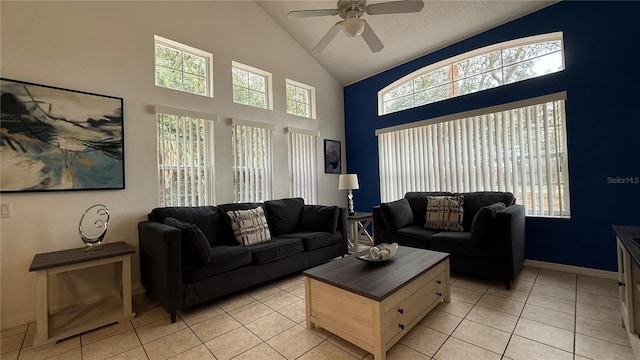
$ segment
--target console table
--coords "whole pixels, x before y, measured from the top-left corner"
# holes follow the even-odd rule
[[[374,243],[372,236],[368,233],[367,229],[369,225],[371,225],[373,218],[373,214],[368,212],[358,212],[353,215],[347,215],[348,234],[348,238],[349,244],[354,253],[359,252],[358,244],[361,236],[365,237],[370,243],[372,247]]]
[[[133,319],[135,315],[132,310],[131,281],[131,254],[135,253],[135,248],[123,242],[104,244],[102,248],[89,251],[81,248],[38,254],[34,256],[29,271],[35,271],[37,275],[37,323],[34,347],[58,341],[90,330],[116,322],[120,322]],[[49,278],[53,275],[71,272],[112,263],[120,264],[121,270],[120,292],[119,296],[112,296],[95,303],[89,303],[65,308],[55,313],[51,313],[50,309]]]
[[[620,298],[620,308],[622,317],[623,325],[626,330],[634,353],[637,358],[640,354],[640,340],[638,336],[640,332],[640,246],[633,240],[637,238],[640,243],[640,227],[614,225],[613,228],[615,232],[617,239],[618,279]]]

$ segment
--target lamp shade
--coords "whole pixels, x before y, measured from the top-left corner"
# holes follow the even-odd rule
[[[357,174],[344,174],[339,176],[339,190],[350,190],[359,189],[359,186]]]

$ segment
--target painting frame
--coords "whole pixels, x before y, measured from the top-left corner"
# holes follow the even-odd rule
[[[341,145],[340,141],[334,140],[324,139],[324,172],[330,174],[341,174],[342,161],[341,160]]]
[[[102,190],[125,190],[124,98],[40,84],[0,77],[0,92],[1,96],[0,117],[0,193],[67,191]]]

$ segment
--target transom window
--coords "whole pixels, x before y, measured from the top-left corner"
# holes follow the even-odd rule
[[[211,72],[213,55],[204,51],[155,35],[154,37],[155,41],[155,85],[194,94],[213,97],[213,89],[211,76]]]
[[[315,119],[315,88],[286,78],[286,89],[287,113],[298,116]]]
[[[490,46],[479,49],[433,64],[408,75],[384,88],[378,94],[379,116],[447,99],[557,72],[564,69],[562,32],[519,39]]]
[[[233,98],[233,102],[255,107],[272,110],[273,107],[271,95],[272,91],[272,74],[259,69],[233,61],[232,66]]]

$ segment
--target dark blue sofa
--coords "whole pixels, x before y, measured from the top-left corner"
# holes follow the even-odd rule
[[[139,233],[141,280],[147,294],[159,302],[171,315],[171,321],[175,322],[177,311],[275,279],[316,266],[336,257],[342,256],[348,252],[346,211],[342,208],[316,205],[305,205],[302,198],[267,201],[262,203],[234,203],[215,206],[155,208],[148,216],[149,220],[138,224]],[[271,241],[241,247],[235,239],[227,211],[252,209],[263,207],[271,235]],[[195,225],[207,239],[211,246],[210,261],[205,263],[195,252],[186,232],[164,223],[168,217]]]

